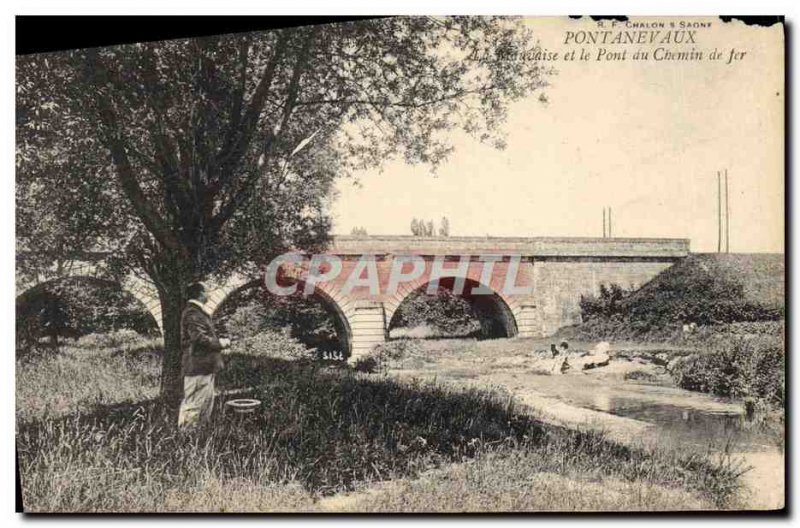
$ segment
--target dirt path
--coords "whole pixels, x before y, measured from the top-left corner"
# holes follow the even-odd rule
[[[757,510],[771,510],[784,508],[784,473],[785,469],[783,456],[775,453],[765,452],[742,453],[744,463],[752,468],[742,476],[745,489],[743,491],[744,499],[749,508]]]

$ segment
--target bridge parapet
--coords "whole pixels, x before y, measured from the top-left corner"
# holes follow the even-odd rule
[[[689,239],[641,238],[576,238],[554,237],[428,237],[406,236],[379,236],[334,236],[329,253],[345,256],[349,255],[372,254],[378,255],[401,254],[430,256],[477,255],[488,255],[534,257],[586,257],[609,258],[682,258],[689,254]]]

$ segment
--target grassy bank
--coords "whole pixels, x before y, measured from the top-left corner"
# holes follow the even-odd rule
[[[775,410],[784,408],[785,378],[785,321],[744,322],[702,326],[692,333],[659,339],[651,334],[646,341],[657,351],[658,361],[666,366],[675,385],[685,389],[741,400],[753,400],[761,407]],[[617,323],[606,324],[597,320],[560,332],[559,338],[578,338],[588,341],[593,335],[595,340],[615,339]]]
[[[357,375],[345,369],[318,368],[315,364],[248,355],[233,355],[220,381],[220,390],[254,385],[249,395],[264,402],[258,413],[246,419],[217,410],[212,426],[202,434],[185,436],[175,432],[170,416],[157,400],[139,397],[154,391],[157,378],[149,375],[140,379],[142,393],[131,391],[133,371],[154,372],[157,358],[150,349],[121,353],[90,350],[18,364],[17,442],[24,500],[27,511],[177,511],[318,510],[320,497],[363,488],[367,483],[391,480],[409,484],[369,508],[442,510],[487,509],[499,492],[511,502],[497,502],[512,509],[674,509],[732,506],[737,485],[737,470],[724,462],[696,455],[631,449],[609,441],[597,434],[544,425],[516,408],[508,397],[488,391],[393,381],[384,377]],[[425,487],[415,477],[434,468],[449,468],[427,502],[418,500]],[[618,491],[605,498],[575,499],[605,484],[631,493],[623,502]],[[542,498],[568,483],[573,492],[544,503]],[[111,372],[118,372],[115,392]],[[96,368],[110,375],[96,377]],[[75,390],[82,385],[96,389]]]
[[[390,482],[366,493],[357,493],[347,497],[323,501],[320,505],[346,511],[385,512],[472,511],[495,512],[536,511],[625,511],[693,510],[710,508],[710,504],[687,491],[676,487],[667,487],[640,480],[630,480],[583,471],[554,472],[537,451],[512,450],[507,452],[482,453],[467,464],[453,464],[415,479],[402,479]]]
[[[157,396],[160,372],[160,339],[150,339],[123,334],[119,340],[115,334],[105,336],[91,335],[64,344],[58,353],[52,351],[45,355],[18,359],[16,363],[16,413],[18,419],[43,419],[70,414],[91,412],[96,406],[125,401],[143,401]]]

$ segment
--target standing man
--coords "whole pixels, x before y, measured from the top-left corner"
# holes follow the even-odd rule
[[[182,429],[207,423],[211,415],[214,402],[214,377],[224,366],[221,350],[231,345],[228,339],[219,339],[214,329],[211,314],[206,306],[207,296],[205,283],[197,282],[189,286],[187,290],[188,303],[181,316],[181,334],[182,364],[184,380],[184,396],[179,410],[178,425]]]

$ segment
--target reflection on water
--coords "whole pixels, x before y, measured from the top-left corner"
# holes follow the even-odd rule
[[[734,452],[742,452],[782,450],[782,434],[758,424],[746,421],[741,406],[726,400],[670,387],[664,387],[591,378],[587,376],[536,376],[532,385],[536,391],[569,404],[651,423],[658,426],[658,441],[670,441],[702,449],[723,450],[728,443]]]

